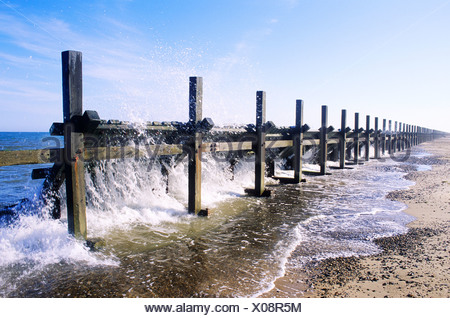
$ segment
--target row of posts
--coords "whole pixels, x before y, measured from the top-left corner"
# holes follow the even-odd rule
[[[78,130],[74,125],[74,116],[81,116],[83,112],[82,101],[82,57],[81,52],[73,51],[62,52],[64,139],[65,154],[69,154],[64,163],[66,180],[68,227],[70,233],[79,238],[87,239],[85,179],[83,132]],[[202,119],[203,78],[199,77],[190,77],[189,86],[189,121],[194,128],[189,145],[188,158],[188,212],[200,215],[207,215],[208,211],[201,208],[202,132],[196,128]],[[395,130],[392,130],[392,121],[389,121],[389,130],[386,129],[386,120],[383,120],[383,129],[379,131],[378,118],[375,118],[374,136],[375,152],[375,159],[380,158],[380,153],[392,153],[428,140],[431,132],[421,127],[395,123]],[[266,190],[264,181],[266,169],[266,92],[258,91],[256,95],[256,141],[253,146],[255,157],[255,188],[246,192],[257,197],[270,195],[270,191]],[[296,107],[295,126],[291,127],[294,154],[293,159],[294,177],[284,182],[293,183],[298,183],[302,181],[303,134],[306,129],[303,124],[303,100],[296,100]],[[360,160],[360,138],[365,136],[365,160],[369,160],[370,137],[373,133],[370,129],[370,116],[367,117],[365,130],[359,127],[359,114],[355,113],[355,127],[352,134],[354,164],[358,164]],[[334,129],[328,126],[328,106],[322,106],[319,151],[320,174],[326,174],[326,166],[328,151],[328,135]],[[346,110],[342,110],[342,117],[338,148],[340,156],[340,168],[344,168],[347,163],[345,159],[351,155],[351,148],[347,148],[347,136],[351,132],[346,123],[347,114]]]

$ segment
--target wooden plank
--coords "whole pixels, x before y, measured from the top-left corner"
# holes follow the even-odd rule
[[[0,166],[26,165],[31,164],[42,164],[51,163],[62,162],[63,149],[55,148],[50,149],[23,150],[9,151],[0,151]]]
[[[32,172],[31,176],[32,180],[43,179],[45,179],[49,174],[51,172],[51,168],[41,168],[37,169],[33,169]]]
[[[321,111],[321,126],[320,135],[319,156],[320,174],[323,175],[327,174],[326,173],[326,169],[327,157],[328,154],[327,149],[327,139],[328,131],[327,133],[328,125],[328,107],[325,105],[323,105]]]
[[[272,148],[280,148],[293,147],[294,145],[294,141],[292,140],[266,140],[265,144],[265,148],[267,149]]]
[[[382,150],[382,154],[384,155],[386,151],[386,119],[383,119],[383,127],[382,144],[381,143]]]
[[[398,135],[397,128],[398,130],[398,123],[396,120],[394,123],[394,128],[392,144],[392,153],[395,153],[397,151]]]
[[[188,158],[188,212],[198,215],[202,215],[201,204],[201,168],[202,146],[202,134],[195,130],[191,137]],[[193,127],[197,127],[197,125],[202,119],[203,84],[203,77],[190,77],[189,82],[189,121]]]
[[[379,121],[378,117],[375,117],[375,135],[374,139],[375,155],[374,154],[376,160],[380,158],[380,146],[379,125]]]
[[[347,111],[346,109],[342,109],[341,114],[341,139],[339,145],[339,157],[340,155],[339,166],[342,170],[343,169],[345,168],[346,148],[347,132],[346,130],[347,126],[346,121],[347,115]]]
[[[303,145],[306,146],[319,146],[320,144],[320,139],[304,139],[303,141]]]
[[[60,219],[61,215],[61,201],[58,192],[65,179],[65,165],[62,163],[55,163],[48,171],[48,172],[43,183],[42,190],[40,195],[45,204],[52,206],[50,213],[53,219]]]
[[[407,124],[405,123],[403,123],[402,136],[402,150],[405,150],[407,147]]]
[[[369,161],[370,159],[370,117],[368,114],[366,117],[366,122],[365,141],[365,161]]]
[[[388,154],[391,155],[392,153],[392,120],[389,120],[389,126],[388,139],[387,143],[388,142],[387,148],[388,150]]]
[[[358,164],[359,160],[358,157],[359,159],[359,113],[355,113],[355,123],[354,121],[355,126],[354,133],[355,131],[354,144],[354,164]]]
[[[66,51],[62,53],[62,65],[63,105],[64,131],[65,154],[66,156],[65,164],[67,207],[68,231],[77,238],[87,240],[86,208],[85,180],[84,157],[84,149],[83,134],[77,132],[71,121],[74,116],[82,116],[82,56],[81,52],[73,51]]]
[[[302,130],[303,124],[303,100],[296,100],[296,107],[295,128],[295,132],[293,137],[294,155],[294,160],[293,164],[294,172],[294,180],[292,180],[296,183],[300,183],[302,178],[302,148],[303,134]]]
[[[265,136],[265,127],[264,127],[266,120],[266,93],[263,91],[257,91],[256,96],[256,139],[257,137],[255,152],[255,195],[259,197],[264,195],[265,190]]]

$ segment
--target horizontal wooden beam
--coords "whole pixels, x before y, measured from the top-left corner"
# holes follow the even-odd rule
[[[292,147],[293,145],[293,140],[266,140],[265,143],[265,148],[281,148]]]
[[[43,149],[29,150],[7,151],[0,151],[0,166],[26,165],[31,164],[38,164],[53,163],[61,161],[63,150],[58,148],[54,148],[52,149]]]
[[[202,143],[202,152],[223,152],[244,151],[248,151],[253,149],[253,143],[250,141],[247,141],[243,142],[210,142]]]
[[[131,146],[89,147],[85,148],[85,161],[116,159],[129,159],[150,158],[165,155],[175,155],[187,152],[184,148],[183,144],[155,144],[157,145]],[[0,151],[0,166],[6,166],[36,164],[57,163],[62,163],[64,159],[64,149],[60,148],[53,148],[49,149],[24,150],[8,151]],[[202,143],[202,152],[222,152],[249,151],[253,150],[254,146],[252,141],[240,141],[235,142],[208,142]],[[266,140],[265,145],[265,149],[274,148],[286,148],[293,147],[293,140]],[[303,146],[320,146],[320,139],[309,139],[305,138],[301,141]],[[340,139],[328,139],[328,144],[338,144]],[[347,136],[346,143],[354,143],[356,139]],[[360,136],[357,142],[364,142],[367,137]],[[387,139],[385,135],[381,135],[378,139],[382,141]],[[375,139],[372,135],[369,139],[372,143]],[[40,172],[36,171],[36,178]]]

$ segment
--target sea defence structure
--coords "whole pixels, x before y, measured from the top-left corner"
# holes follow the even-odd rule
[[[447,135],[447,133],[418,126],[395,122],[393,129],[391,119],[387,128],[385,118],[380,130],[378,117],[373,118],[375,127],[371,128],[371,118],[367,115],[365,128],[360,126],[359,113],[355,113],[353,129],[347,126],[347,111],[342,109],[340,130],[328,125],[328,106],[321,106],[321,126],[318,131],[311,131],[303,117],[304,102],[297,99],[295,106],[295,123],[289,127],[277,127],[272,121],[266,121],[266,92],[256,91],[256,123],[242,126],[215,127],[213,120],[202,116],[203,77],[189,77],[189,120],[185,122],[149,122],[139,124],[116,120],[102,120],[96,111],[89,110],[83,111],[82,80],[82,52],[66,51],[62,54],[63,122],[53,124],[50,129],[50,135],[63,137],[64,147],[32,150],[0,151],[0,166],[39,164],[54,164],[50,168],[34,169],[31,178],[44,180],[41,199],[53,203],[52,217],[56,219],[61,217],[60,188],[65,182],[68,232],[78,238],[87,240],[85,175],[89,165],[101,160],[124,159],[144,160],[165,162],[174,156],[180,161],[187,157],[188,165],[188,212],[203,216],[208,214],[208,209],[202,209],[201,192],[202,155],[206,153],[215,154],[228,162],[231,169],[240,158],[255,156],[255,186],[245,192],[253,196],[269,196],[270,192],[265,186],[265,177],[269,176],[278,179],[280,183],[302,183],[302,157],[305,151],[311,148],[318,148],[317,162],[320,167],[319,175],[327,175],[327,160],[339,162],[338,168],[343,169],[350,165],[360,164],[371,159],[380,159],[382,154],[387,153],[391,155],[423,142]],[[285,168],[295,171],[292,178],[275,176],[274,161],[279,158],[285,159]],[[370,156],[369,147],[374,146],[374,157]],[[167,174],[167,170],[161,165],[162,173]],[[365,154],[360,153],[364,145]]]

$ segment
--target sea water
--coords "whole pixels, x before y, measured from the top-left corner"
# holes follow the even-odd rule
[[[343,170],[330,169],[331,175],[321,176],[306,176],[306,182],[296,185],[281,185],[275,179],[267,178],[267,187],[273,192],[269,198],[246,197],[244,189],[254,187],[254,163],[252,157],[240,161],[232,172],[226,161],[205,154],[202,167],[202,207],[210,209],[210,217],[196,217],[187,213],[187,161],[167,163],[168,177],[162,174],[160,163],[130,160],[113,160],[100,162],[86,171],[87,216],[88,238],[102,238],[106,246],[98,251],[90,251],[86,245],[68,235],[65,205],[60,221],[48,217],[51,207],[37,203],[42,180],[31,180],[31,170],[37,166],[0,167],[0,206],[4,208],[20,202],[15,208],[19,216],[14,222],[4,222],[0,227],[0,296],[5,297],[250,297],[261,295],[274,287],[274,282],[287,273],[303,270],[312,262],[332,257],[370,255],[381,251],[373,241],[377,238],[405,233],[412,217],[404,213],[405,204],[385,199],[387,193],[409,187],[414,183],[403,178],[408,161],[392,161],[387,157]],[[7,150],[54,147],[54,141],[48,141],[44,133],[0,133],[0,149]],[[305,162],[304,170],[318,170],[317,166]],[[284,171],[278,166],[277,175],[291,175],[292,171]],[[312,153],[306,153],[305,158],[315,157]],[[64,186],[59,195],[65,196]],[[429,169],[421,165],[420,170]]]

